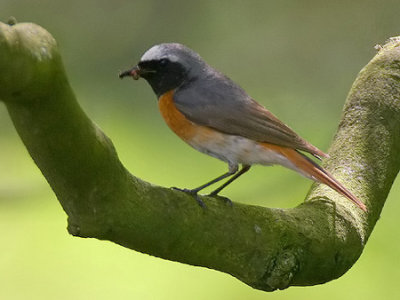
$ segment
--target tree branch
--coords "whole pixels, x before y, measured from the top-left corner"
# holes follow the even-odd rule
[[[153,185],[131,175],[121,164],[110,140],[88,118],[78,104],[67,80],[55,41],[48,32],[35,24],[25,23],[11,25],[0,23],[0,99],[5,103],[16,129],[32,157],[50,184],[68,217],[68,230],[72,235],[109,240],[126,247],[170,260],[211,268],[231,274],[252,287],[268,291],[286,288],[291,285],[314,285],[340,277],[353,265],[360,255],[377,220],[400,165],[400,62],[400,44],[395,38],[386,44],[360,73],[349,94],[339,128],[329,153],[331,158],[325,162],[325,167],[368,205],[369,213],[364,213],[350,202],[325,186],[314,184],[305,202],[294,209],[273,209],[235,203],[232,207],[214,199],[203,197],[208,209],[203,209],[189,196],[181,192]]]

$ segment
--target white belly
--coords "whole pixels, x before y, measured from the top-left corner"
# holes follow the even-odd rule
[[[239,164],[252,165],[254,164],[269,165],[279,164],[297,171],[297,168],[283,155],[273,150],[267,148],[261,144],[252,140],[243,137],[219,133],[219,135],[215,136],[211,139],[200,136],[195,137],[188,143],[193,147],[199,151],[232,164]]]

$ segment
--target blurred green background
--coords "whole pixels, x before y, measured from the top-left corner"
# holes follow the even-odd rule
[[[145,81],[118,80],[118,72],[132,66],[149,47],[160,42],[180,42],[196,50],[211,64],[239,83],[254,98],[266,106],[305,138],[326,151],[336,129],[346,95],[357,73],[375,54],[374,45],[400,33],[399,2],[359,0],[347,1],[164,1],[160,0],[130,1],[117,0],[111,1],[0,0],[0,19],[5,22],[11,14],[19,21],[35,22],[46,28],[57,39],[71,83],[83,108],[113,141],[124,164],[137,176],[153,183],[166,186],[193,187],[225,171],[225,164],[192,150],[170,132],[159,115],[155,97]],[[0,299],[354,299],[391,299],[400,294],[398,284],[400,265],[398,258],[400,249],[398,220],[400,187],[395,183],[381,217],[360,259],[351,270],[339,279],[316,287],[292,287],[284,291],[269,293],[254,290],[228,275],[215,271],[168,261],[141,254],[104,241],[70,237],[66,230],[66,217],[50,188],[32,161],[12,126],[4,105],[0,105]],[[224,193],[236,201],[275,207],[292,207],[300,203],[312,183],[288,170],[278,167],[267,168],[256,167]]]

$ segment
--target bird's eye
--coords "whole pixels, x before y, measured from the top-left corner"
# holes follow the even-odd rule
[[[169,60],[165,58],[164,58],[160,60],[159,64],[162,66],[166,66],[169,62]]]

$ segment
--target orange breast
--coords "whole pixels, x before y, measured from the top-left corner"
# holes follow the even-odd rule
[[[229,135],[224,134],[206,126],[198,125],[187,119],[176,107],[173,100],[173,90],[162,95],[159,99],[159,108],[162,116],[170,128],[182,139],[187,143],[196,149],[207,154],[218,158],[227,161],[227,157],[231,151],[229,144],[230,144],[230,140]]]
[[[188,142],[195,136],[199,126],[195,124],[186,118],[176,107],[173,101],[173,95],[174,91],[172,90],[160,96],[158,104],[161,114],[167,124],[179,137]]]

